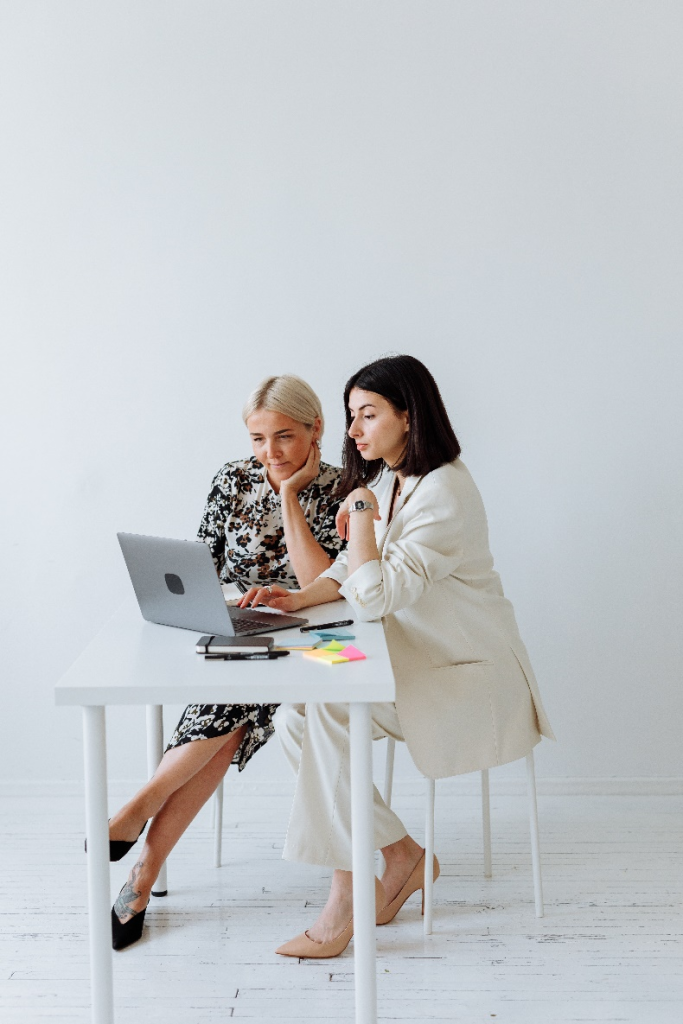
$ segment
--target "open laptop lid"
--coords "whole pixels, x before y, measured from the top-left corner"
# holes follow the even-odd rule
[[[235,636],[255,635],[304,625],[307,618],[227,607],[209,548],[204,542],[168,539],[123,533],[118,533],[118,538],[143,617],[149,621],[214,635]],[[238,620],[238,631],[232,624]]]
[[[117,535],[143,617],[148,621],[216,635],[234,636],[235,633],[209,548],[202,541],[188,541],[160,538],[124,533]]]

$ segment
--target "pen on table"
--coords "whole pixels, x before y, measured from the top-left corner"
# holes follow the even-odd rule
[[[330,622],[326,623],[309,625],[300,627],[300,632],[318,631],[326,629],[348,626],[353,624],[354,620],[342,620],[340,621]]]
[[[278,650],[276,651],[250,654],[242,653],[235,653],[209,654],[205,655],[205,660],[225,660],[230,661],[247,660],[251,661],[256,660],[272,660],[289,655],[289,650]]]

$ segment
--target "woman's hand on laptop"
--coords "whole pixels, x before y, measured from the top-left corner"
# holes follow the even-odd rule
[[[303,606],[300,592],[293,592],[276,585],[258,588],[253,586],[242,596],[238,603],[238,607],[245,608],[255,608],[259,605],[264,605],[285,612],[293,612]]]
[[[307,607],[328,602],[339,599],[339,593],[340,583],[330,578],[320,576],[306,587],[299,591],[289,591],[279,586],[275,585],[258,588],[253,587],[240,599],[239,606],[243,608],[254,607],[260,604],[285,612],[294,612]]]

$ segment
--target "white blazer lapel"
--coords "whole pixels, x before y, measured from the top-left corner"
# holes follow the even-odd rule
[[[382,517],[382,522],[376,525],[381,528],[377,532],[377,541],[380,559],[390,530],[396,523],[399,515],[411,495],[423,477],[414,476],[406,478],[401,494],[398,498],[395,506],[393,518],[390,524],[388,521],[396,474],[391,472],[391,477],[387,487],[380,501],[380,513]]]
[[[406,478],[401,494],[398,499],[394,513],[394,518],[404,506],[417,486],[423,478],[420,476],[413,476]]]

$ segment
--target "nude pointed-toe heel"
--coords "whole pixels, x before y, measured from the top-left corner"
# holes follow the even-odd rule
[[[425,852],[416,865],[408,879],[396,897],[380,911],[377,917],[377,925],[384,925],[390,923],[395,917],[410,895],[420,889],[422,890],[422,911],[424,915],[424,888]],[[438,859],[434,855],[434,882],[439,877],[440,869]]]
[[[277,954],[291,957],[324,959],[337,957],[347,948],[353,935],[354,927],[352,918],[342,932],[332,940],[325,942],[319,942],[311,939],[306,931],[285,943],[276,950]],[[385,902],[385,892],[379,879],[375,878],[375,897],[376,913],[379,913]]]
[[[328,942],[318,942],[309,938],[307,931],[290,940],[277,949],[276,953],[281,955],[302,958],[332,958],[341,954],[347,947],[353,935],[353,918],[343,931],[334,939]]]

